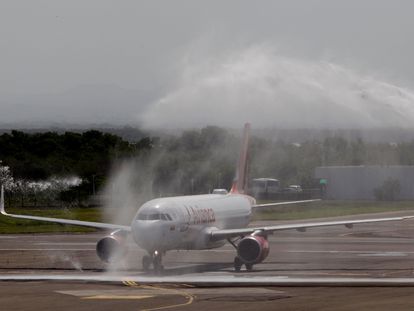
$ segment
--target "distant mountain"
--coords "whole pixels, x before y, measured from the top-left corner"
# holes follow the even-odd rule
[[[116,125],[137,124],[138,117],[147,106],[153,100],[154,94],[149,90],[130,90],[119,87],[115,85],[110,84],[108,85],[83,85],[60,93],[42,94],[30,95],[32,94],[0,94],[0,124],[3,127],[15,127],[17,124],[20,127],[45,127],[56,126],[73,127],[73,125],[98,124],[104,124],[104,123]]]

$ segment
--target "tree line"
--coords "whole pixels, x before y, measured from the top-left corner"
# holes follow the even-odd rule
[[[13,131],[0,135],[0,159],[3,167],[9,167],[9,174],[17,181],[43,181],[58,177],[76,176],[82,181],[78,184],[67,186],[60,184],[54,197],[63,202],[71,202],[100,191],[108,183],[111,170],[127,160],[139,163],[140,169],[132,173],[136,174],[135,182],[150,185],[153,197],[165,195],[207,193],[215,188],[229,188],[233,180],[240,146],[240,137],[222,128],[210,126],[197,130],[187,130],[177,136],[166,136],[162,138],[146,137],[136,141],[127,141],[116,135],[93,130],[81,133],[67,132],[60,134],[54,132],[36,133],[31,134],[20,131]],[[397,144],[365,142],[361,139],[346,139],[340,136],[335,135],[321,140],[314,139],[300,143],[294,143],[253,136],[251,140],[249,172],[250,178],[271,177],[279,179],[284,186],[291,184],[300,184],[304,188],[318,187],[318,183],[313,176],[315,167],[337,165],[414,165],[414,140]]]
[[[135,143],[128,142],[115,135],[95,130],[86,131],[82,133],[66,132],[62,134],[51,132],[29,134],[22,131],[12,130],[11,132],[0,135],[0,157],[4,184],[7,174],[10,193],[18,195],[22,202],[24,197],[34,197],[36,202],[38,197],[47,197],[48,201],[58,199],[65,202],[80,201],[99,189],[104,185],[113,162],[121,159],[134,157],[142,150],[151,149],[151,142],[149,138],[144,138]],[[69,176],[78,178],[79,183],[67,182]]]

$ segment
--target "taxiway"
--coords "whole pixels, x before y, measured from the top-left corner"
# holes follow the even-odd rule
[[[307,232],[285,231],[269,237],[271,250],[268,258],[262,263],[255,266],[254,272],[234,273],[232,263],[235,252],[230,244],[218,249],[206,251],[171,251],[164,257],[165,275],[161,277],[140,271],[140,263],[143,252],[132,243],[128,255],[117,267],[108,267],[99,261],[95,252],[95,243],[104,233],[75,234],[0,235],[0,304],[6,310],[55,310],[58,304],[60,310],[112,310],[116,307],[123,310],[162,309],[184,307],[188,309],[207,310],[213,308],[228,309],[237,308],[245,310],[253,309],[272,310],[276,308],[286,310],[366,310],[374,308],[378,310],[412,310],[414,305],[414,221],[406,221],[356,226],[350,230],[343,227],[319,228],[312,229]],[[410,212],[403,212],[390,215],[406,215]]]

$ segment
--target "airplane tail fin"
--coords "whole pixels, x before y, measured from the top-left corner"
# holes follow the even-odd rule
[[[250,130],[250,123],[246,123],[244,129],[243,135],[242,146],[236,171],[235,179],[234,179],[230,193],[239,193],[244,194],[247,189],[247,183],[248,153],[249,142]]]

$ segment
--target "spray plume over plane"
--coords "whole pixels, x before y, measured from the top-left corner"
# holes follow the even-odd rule
[[[227,242],[234,246],[236,253],[234,264],[235,271],[239,271],[244,264],[247,270],[253,270],[253,265],[261,262],[267,257],[269,250],[268,235],[276,231],[297,229],[304,232],[307,228],[343,225],[350,229],[355,224],[371,223],[389,221],[397,221],[414,218],[413,216],[337,221],[316,222],[252,227],[247,227],[251,219],[253,209],[263,207],[317,201],[311,200],[257,204],[254,198],[245,194],[247,176],[248,152],[250,125],[246,123],[235,179],[229,194],[209,194],[159,198],[148,201],[139,208],[130,226],[102,223],[22,215],[8,214],[4,207],[4,190],[2,185],[1,194],[0,212],[6,216],[17,218],[51,222],[114,230],[111,234],[98,241],[96,248],[99,258],[106,262],[112,262],[120,259],[126,253],[126,238],[130,234],[137,245],[148,252],[142,259],[143,270],[149,270],[152,266],[157,273],[163,271],[162,257],[168,250],[196,250],[217,248],[222,246]]]

